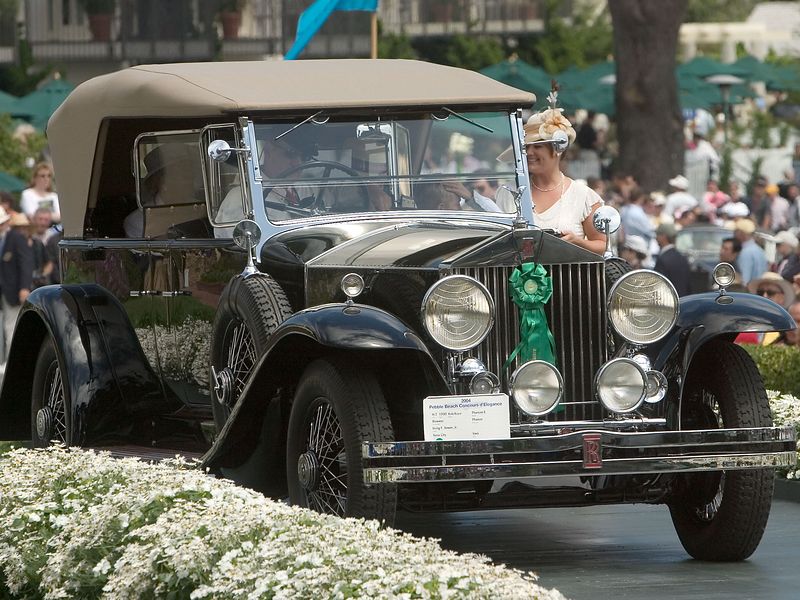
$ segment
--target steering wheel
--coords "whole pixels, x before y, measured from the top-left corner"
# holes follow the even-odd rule
[[[303,215],[314,214],[315,211],[325,211],[329,208],[325,202],[325,193],[331,193],[335,197],[329,206],[336,213],[336,204],[347,201],[336,197],[337,189],[328,187],[322,186],[317,195],[312,197],[311,202],[297,207],[287,206],[277,202],[266,201],[266,199],[276,186],[264,189],[264,196],[268,208],[275,208],[299,213]],[[362,173],[344,164],[334,161],[312,160],[301,164],[293,166],[280,173],[272,179],[285,179],[300,172],[311,169],[323,168],[322,179],[330,179],[332,171],[340,171],[350,177],[363,177]],[[370,205],[370,200],[366,185],[356,187],[359,197],[360,210],[367,210]],[[339,209],[343,212],[353,212],[355,211]]]

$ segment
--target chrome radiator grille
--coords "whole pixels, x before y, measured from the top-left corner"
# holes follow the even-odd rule
[[[548,420],[578,420],[602,418],[603,411],[593,392],[593,377],[607,358],[606,313],[606,291],[604,263],[593,263],[545,265],[553,280],[554,293],[546,308],[548,322],[555,339],[557,366],[563,376],[565,388],[563,402],[565,410],[549,415]],[[480,267],[458,269],[454,272],[473,277],[485,285],[496,302],[496,320],[492,332],[473,354],[491,371],[500,375],[504,382],[519,364],[516,358],[505,374],[501,373],[504,362],[519,342],[519,320],[518,309],[508,295],[508,279],[514,267]]]

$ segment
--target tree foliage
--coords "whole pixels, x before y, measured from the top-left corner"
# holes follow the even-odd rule
[[[744,21],[758,2],[758,0],[689,0],[685,20],[687,22],[735,22]]]
[[[9,114],[0,114],[0,171],[13,175],[27,182],[30,176],[30,169],[27,165],[27,161],[30,157],[37,159],[46,145],[46,138],[41,132],[34,132],[22,139],[17,139],[14,135],[14,125]]]
[[[389,34],[381,33],[378,42],[378,58],[405,59],[415,59],[419,58],[417,53],[406,34]]]
[[[16,16],[19,4],[19,0],[0,0],[0,19],[12,19],[16,18]]]
[[[35,61],[29,45],[26,40],[20,40],[18,44],[18,51],[19,59],[17,64],[0,66],[0,89],[15,96],[24,96],[36,90],[37,86],[52,73],[53,67],[48,64],[43,66]]]
[[[552,74],[558,73],[571,66],[582,68],[607,59],[613,52],[613,34],[607,9],[598,15],[594,15],[589,5],[577,6],[571,18],[571,22],[560,15],[561,0],[545,0],[543,6],[543,17],[544,31],[542,35],[525,37],[519,40],[517,51],[520,58],[540,67]]]
[[[443,38],[418,39],[413,41],[413,48],[421,59],[431,62],[474,70],[479,70],[503,60],[506,56],[502,45],[498,39],[489,36],[471,35],[459,35]]]

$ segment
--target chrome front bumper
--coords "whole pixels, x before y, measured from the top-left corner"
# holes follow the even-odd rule
[[[625,475],[641,473],[664,473],[794,466],[796,461],[796,434],[793,426],[743,429],[727,429],[645,432],[619,432],[600,430],[584,430],[558,435],[526,437],[496,440],[384,442],[364,442],[362,447],[364,481],[369,484],[496,479],[516,479],[526,477],[549,477],[569,475]]]

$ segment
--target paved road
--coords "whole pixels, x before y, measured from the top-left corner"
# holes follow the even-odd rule
[[[571,600],[638,599],[657,600],[690,599],[705,600],[722,599],[795,600],[800,598],[800,562],[798,558],[800,535],[800,503],[775,499],[765,535],[756,553],[747,562],[728,564],[693,561],[684,551],[675,533],[666,506],[618,505],[573,509],[569,508],[491,511],[434,515],[400,515],[397,526],[420,536],[440,538],[444,547],[462,552],[470,551],[486,554],[496,562],[538,573],[542,586],[558,589]]]

